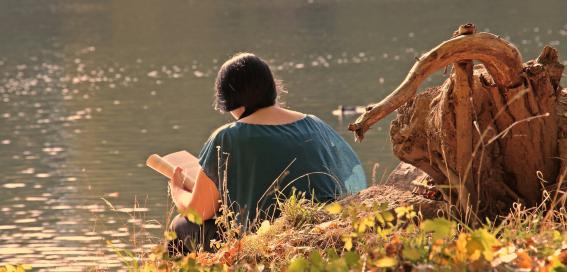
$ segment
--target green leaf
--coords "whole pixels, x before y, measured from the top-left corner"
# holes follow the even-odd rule
[[[499,245],[499,241],[495,238],[495,236],[490,233],[485,229],[481,228],[483,229],[478,229],[472,232],[471,235],[471,241],[476,241],[481,246],[483,250],[487,250],[492,249],[493,246]]]
[[[327,257],[330,260],[334,260],[339,258],[338,253],[337,255],[336,249],[332,248],[329,248],[325,250]]]
[[[417,230],[416,226],[413,224],[409,224],[406,228],[406,232],[412,234],[410,233],[415,233]]]
[[[307,260],[300,256],[297,256],[293,259],[292,259],[288,267],[288,270],[286,271],[293,272],[305,272],[309,264]]]
[[[492,234],[485,229],[481,228],[476,230],[471,233],[471,241],[467,245],[467,249],[469,252],[473,252],[478,249],[482,254],[486,260],[491,261],[493,256],[492,249],[495,246],[500,245],[500,243],[493,234]]]
[[[446,219],[442,218],[435,218],[437,219],[430,220],[426,220],[422,225],[423,230],[427,232],[433,232],[432,236],[433,240],[434,241],[445,238],[446,237],[450,237],[453,231],[454,227],[454,223]]]
[[[346,263],[349,268],[354,266],[355,265],[359,263],[360,257],[356,252],[350,251],[344,254],[345,261]]]
[[[557,230],[553,230],[553,239],[554,241],[559,242],[563,240],[561,232],[560,232]]]
[[[418,250],[415,248],[407,247],[409,248],[404,248],[402,252],[402,256],[406,259],[412,261],[418,261],[421,257],[421,256]]]
[[[312,250],[309,256],[311,267],[310,271],[312,272],[323,271],[323,260],[318,250]]]
[[[553,271],[556,272],[567,272],[567,267],[564,265],[560,263],[558,264],[557,265],[553,267]]]

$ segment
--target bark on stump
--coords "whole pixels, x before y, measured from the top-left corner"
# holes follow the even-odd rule
[[[391,125],[390,133],[394,154],[402,160],[415,166],[429,175],[441,190],[445,199],[459,208],[459,213],[469,218],[494,217],[508,212],[516,201],[530,207],[542,202],[542,191],[559,189],[567,169],[560,159],[567,159],[567,126],[564,122],[567,109],[567,89],[561,90],[560,81],[564,66],[558,62],[558,53],[553,47],[545,46],[539,57],[524,63],[518,50],[514,45],[491,33],[476,33],[474,25],[467,24],[459,27],[450,40],[445,41],[420,57],[399,87],[381,102],[371,105],[348,129],[355,132],[355,138],[360,141],[370,126],[397,109],[398,115]],[[451,74],[440,86],[429,88],[422,93],[416,94],[420,84],[432,73],[449,65],[453,67]]]

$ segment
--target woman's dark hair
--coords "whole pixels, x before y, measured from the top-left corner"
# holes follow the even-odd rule
[[[244,106],[245,110],[239,119],[243,118],[262,108],[271,106],[275,104],[277,96],[277,86],[269,66],[261,58],[249,53],[239,53],[224,63],[219,71],[215,82],[216,98],[215,107],[221,111],[228,112],[240,107]]]

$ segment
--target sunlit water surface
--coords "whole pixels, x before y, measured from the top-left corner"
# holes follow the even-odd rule
[[[196,154],[212,130],[231,119],[212,110],[212,89],[215,73],[222,62],[236,52],[251,51],[268,60],[278,78],[283,80],[289,92],[283,98],[290,108],[320,116],[351,142],[364,164],[369,181],[380,182],[385,172],[393,168],[397,161],[391,153],[388,132],[389,117],[369,131],[363,143],[355,145],[346,127],[352,116],[341,120],[330,113],[339,105],[364,105],[383,97],[397,86],[419,55],[448,37],[460,23],[475,22],[480,30],[489,30],[515,43],[526,59],[534,58],[546,43],[558,48],[563,61],[567,56],[567,1],[477,1],[429,0],[333,1],[149,1],[50,1],[4,0],[0,5],[0,264],[16,263],[31,264],[35,270],[121,270],[120,259],[112,249],[129,249],[137,253],[148,250],[161,239],[171,206],[164,179],[143,165],[150,153],[162,154],[184,149]],[[442,76],[436,75],[426,85],[438,83]]]

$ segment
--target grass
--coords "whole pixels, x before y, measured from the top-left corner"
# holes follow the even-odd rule
[[[277,202],[282,216],[272,221],[263,221],[254,232],[249,232],[237,239],[235,232],[239,228],[233,228],[224,233],[228,238],[215,244],[220,249],[215,253],[198,252],[175,258],[169,258],[163,246],[159,246],[144,259],[136,258],[136,263],[127,266],[130,271],[567,271],[567,214],[564,207],[557,210],[547,210],[544,203],[539,207],[527,209],[517,204],[509,215],[500,219],[498,223],[488,220],[475,228],[453,219],[441,217],[432,219],[425,219],[409,205],[390,209],[387,204],[360,205],[322,204],[306,198],[304,194],[293,194],[290,198]]]

